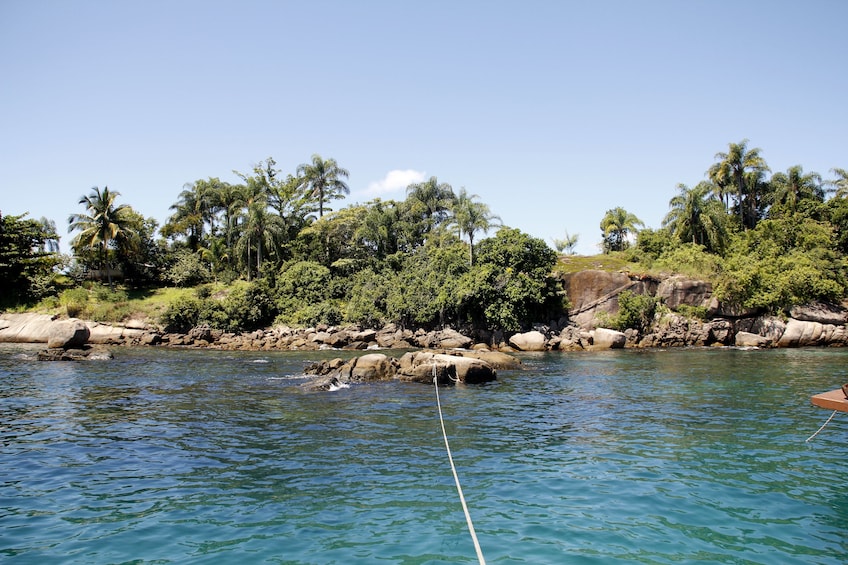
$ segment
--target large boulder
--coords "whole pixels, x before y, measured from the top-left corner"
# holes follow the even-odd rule
[[[789,313],[792,318],[802,321],[813,322],[817,322],[823,324],[829,324],[837,326],[848,324],[848,311],[841,307],[831,304],[820,302],[815,302],[801,306],[793,306]]]
[[[0,326],[0,342],[17,343],[46,343],[49,339],[50,332],[52,327],[55,322],[55,316],[43,314],[29,314],[31,313],[13,314],[6,313],[2,315],[2,326]]]
[[[47,345],[48,349],[79,349],[86,344],[89,338],[90,332],[85,323],[80,320],[72,319],[52,323],[48,336]]]
[[[546,351],[546,340],[545,335],[538,331],[533,331],[516,334],[509,338],[509,342],[512,346],[521,351]]]
[[[628,291],[638,294],[644,294],[655,295],[659,282],[649,277],[641,277],[622,272],[615,273],[598,270],[586,270],[562,276],[563,281],[571,306],[569,313],[570,322],[582,328],[591,329],[598,325],[599,315],[606,314],[613,315],[618,312],[618,297],[621,292]]]
[[[661,282],[658,287],[656,296],[662,299],[667,306],[673,310],[677,310],[682,304],[687,306],[708,308],[712,297],[712,285],[707,282],[680,276],[673,276]]]
[[[622,332],[606,328],[596,328],[592,333],[592,343],[593,349],[608,349],[623,348],[626,343],[626,335]]]
[[[350,374],[350,380],[356,382],[386,380],[391,379],[396,374],[396,368],[393,362],[387,355],[379,353],[365,354],[350,361],[352,368]]]
[[[741,331],[736,333],[735,338],[735,345],[738,347],[768,347],[772,345],[772,341],[767,337],[752,333]]]
[[[426,383],[433,383],[434,371],[439,385],[445,386],[460,382],[470,384],[476,384],[496,380],[496,370],[490,365],[478,358],[429,352],[410,352],[402,356],[398,363],[399,367],[397,378],[401,380]]]
[[[797,320],[790,318],[786,324],[785,330],[776,344],[780,347],[800,347],[812,345],[817,345],[822,335],[824,327],[822,323]]]

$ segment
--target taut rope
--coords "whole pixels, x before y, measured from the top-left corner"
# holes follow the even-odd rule
[[[813,434],[808,438],[804,441],[808,442],[815,438],[830,422],[835,416],[837,414],[838,410],[834,410],[832,414],[830,416],[820,428]]]
[[[480,565],[485,565],[485,561],[472,521],[462,490],[457,472],[455,467],[450,448],[445,428],[440,401],[438,381],[436,373],[436,366],[434,363],[433,368],[433,380],[436,393],[436,397],[440,422],[444,440],[451,468],[468,527],[470,533],[474,544],[475,549]]]

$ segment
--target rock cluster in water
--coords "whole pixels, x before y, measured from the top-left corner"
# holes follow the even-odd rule
[[[354,383],[394,380],[432,384],[435,380],[439,386],[450,386],[458,383],[471,384],[479,384],[495,380],[497,368],[510,368],[520,366],[520,361],[514,357],[501,353],[488,351],[427,350],[404,353],[399,359],[388,356],[382,353],[371,353],[346,360],[339,358],[314,364],[305,369],[306,375],[316,375],[315,379],[305,386],[311,390],[333,390]]]

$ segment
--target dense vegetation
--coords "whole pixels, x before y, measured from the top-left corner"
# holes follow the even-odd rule
[[[170,300],[159,320],[171,330],[185,330],[200,323],[227,330],[247,330],[276,322],[299,326],[351,322],[374,327],[391,321],[405,326],[479,328],[517,331],[533,323],[559,318],[568,306],[555,272],[568,264],[541,240],[502,225],[479,198],[433,178],[407,187],[405,200],[375,200],[332,211],[330,203],[347,195],[347,171],[332,160],[315,155],[292,174],[284,175],[271,157],[259,163],[235,185],[210,177],[186,185],[171,208],[172,213],[163,226],[118,202],[119,192],[96,188],[78,201],[85,211],[69,215],[73,258],[58,256],[56,226],[21,216],[3,216],[0,222],[0,280],[4,307],[37,303],[97,317],[88,299],[93,295],[116,304],[126,304],[129,294],[169,286],[195,289]],[[713,280],[719,298],[742,308],[769,311],[812,300],[838,301],[846,295],[846,254],[848,250],[848,173],[834,168],[835,179],[826,181],[798,166],[771,175],[759,149],[749,149],[745,139],[717,155],[704,180],[692,188],[679,184],[661,228],[646,229],[638,218],[620,207],[611,209],[601,218],[604,258],[646,272],[678,272]],[[567,235],[554,243],[559,251],[572,251],[578,239]],[[645,325],[645,319],[621,320],[620,325]],[[111,317],[130,314],[111,309]]]

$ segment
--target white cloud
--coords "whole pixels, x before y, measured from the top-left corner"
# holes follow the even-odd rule
[[[410,184],[422,182],[425,178],[425,173],[409,169],[404,170],[393,170],[388,172],[384,178],[378,181],[371,182],[365,191],[367,194],[376,195],[394,192],[405,189]]]

